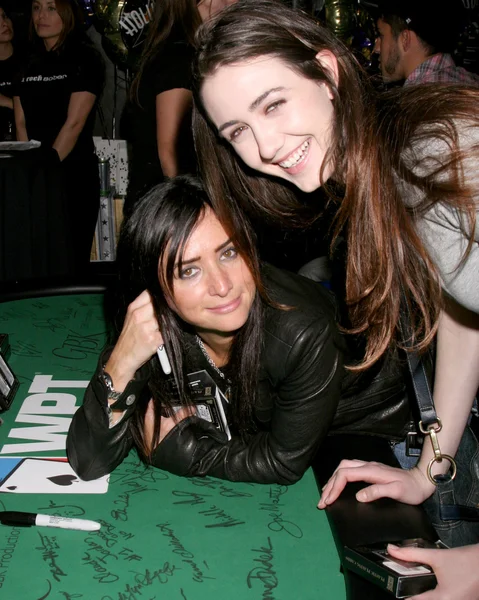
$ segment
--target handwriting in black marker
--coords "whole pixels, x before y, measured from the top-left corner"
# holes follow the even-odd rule
[[[187,564],[192,569],[193,575],[193,581],[201,583],[206,579],[214,579],[216,578],[206,576],[195,561],[195,557],[193,553],[185,548],[183,544],[174,531],[169,522],[162,524],[157,524],[156,526],[168,540],[168,544],[172,549],[173,553],[181,558],[183,563]],[[209,568],[206,562],[203,562],[208,570]]]
[[[124,548],[120,551],[119,556],[123,556],[122,557],[129,562],[134,561],[138,561],[138,562],[143,560],[143,557],[139,555],[135,554],[133,550],[129,548],[123,547]]]
[[[87,335],[78,334],[70,330],[61,347],[52,349],[52,354],[59,358],[74,360],[82,360],[89,357],[98,355],[103,345],[105,336],[104,332]]]
[[[64,324],[61,320],[51,318],[43,321],[35,321],[31,324],[35,327],[41,329],[47,329],[54,333],[55,333],[59,330],[63,330],[66,328]]]
[[[48,587],[48,591],[44,595],[37,599],[40,600],[45,600],[49,595],[52,589],[51,581],[47,580]]]
[[[16,356],[21,356],[29,358],[34,358],[42,356],[42,351],[37,349],[34,345],[29,343],[23,342],[19,342],[12,345],[12,353]]]
[[[60,591],[58,592],[64,596],[66,600],[72,600],[80,598],[83,598],[83,594],[75,594],[77,593],[72,594],[62,591]]]
[[[277,532],[281,532],[283,531],[293,537],[299,539],[303,538],[303,534],[301,528],[293,522],[286,520],[282,519],[282,512],[277,514],[270,514],[272,521],[268,524],[268,528],[272,531]]]
[[[61,504],[57,504],[51,499],[48,506],[38,508],[38,512],[43,512],[60,510],[61,515],[67,517],[71,518],[80,517],[85,514],[85,510],[79,506],[73,505]],[[57,516],[61,516],[54,512],[53,514]]]
[[[132,572],[135,575],[134,578],[135,583],[140,586],[143,587],[151,585],[155,580],[162,584],[168,583],[169,578],[173,576],[174,572],[178,568],[173,565],[171,565],[167,562],[165,562],[162,569],[157,570],[152,572],[147,568],[144,573]]]
[[[32,306],[39,310],[48,309],[49,307],[50,306],[46,303],[39,300],[32,303]]]
[[[233,498],[248,497],[252,497],[252,494],[246,492],[242,492],[237,489],[226,486],[221,480],[206,477],[204,478],[193,478],[191,481],[192,484],[199,487],[206,487],[218,491],[221,496]]]
[[[93,578],[100,583],[104,584],[113,583],[119,580],[119,576],[113,573],[104,567],[100,564],[100,560],[89,554],[89,552],[85,552],[82,559],[83,563],[92,567],[96,574]]]
[[[188,505],[204,504],[206,501],[203,499],[206,498],[211,497],[211,494],[199,494],[191,492],[177,491],[173,491],[172,494],[176,497],[183,498],[183,500],[172,503],[175,504],[190,504]]]
[[[245,524],[245,521],[239,521],[235,519],[226,513],[220,508],[212,504],[208,509],[200,511],[199,510],[199,514],[202,514],[207,517],[211,517],[215,520],[220,521],[217,523],[209,524],[205,525],[205,528],[226,527],[231,527]]]
[[[106,548],[102,547],[97,541],[97,535],[93,534],[85,539],[85,543],[89,548],[89,550],[93,552],[94,551],[101,555],[96,557],[100,562],[105,563],[107,558],[110,557],[115,558],[113,559],[118,560],[117,555],[111,552]]]
[[[156,580],[161,584],[168,583],[170,577],[174,576],[174,572],[177,568],[169,563],[165,563],[162,569],[151,572],[146,569],[144,573],[140,573],[133,571],[134,577],[135,585],[127,584],[124,589],[124,592],[119,592],[117,596],[118,600],[136,600],[141,596],[143,599],[144,588],[152,585]],[[113,600],[112,596],[103,596],[101,600]],[[154,596],[151,600],[154,600]]]
[[[60,549],[55,536],[48,536],[43,534],[39,531],[37,531],[42,545],[35,548],[41,551],[43,559],[48,566],[51,574],[56,581],[59,582],[61,577],[68,576],[59,566],[56,561],[59,556],[57,550]]]
[[[257,549],[253,548],[251,552],[260,553],[259,557],[253,559],[252,561],[261,565],[252,569],[247,576],[247,584],[250,589],[252,588],[255,581],[259,581],[263,586],[262,598],[273,599],[272,591],[278,586],[278,579],[275,571],[273,567],[273,547],[269,536],[267,539],[267,545]]]
[[[269,522],[268,527],[271,531],[278,532],[284,532],[294,537],[299,539],[303,537],[302,529],[294,523],[283,518],[283,513],[279,510],[282,505],[280,501],[282,495],[288,492],[288,487],[277,485],[270,488],[269,493],[270,502],[260,504],[260,510],[269,511],[269,516],[273,519]]]

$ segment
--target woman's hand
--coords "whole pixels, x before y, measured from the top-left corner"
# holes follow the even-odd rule
[[[434,486],[418,468],[408,470],[392,467],[376,462],[366,462],[358,460],[343,460],[339,465],[324,488],[318,507],[324,509],[328,505],[333,503],[339,496],[348,482],[363,481],[374,484],[359,491],[356,495],[357,500],[361,502],[369,502],[384,497],[389,497],[408,504],[416,505],[421,503],[434,492]]]
[[[392,556],[401,560],[417,562],[429,565],[434,570],[438,583],[436,588],[422,594],[413,596],[408,600],[479,600],[479,544],[459,548],[447,549],[398,548],[392,545],[388,545],[388,553]]]
[[[121,334],[105,366],[105,370],[111,376],[115,391],[123,391],[130,380],[134,378],[136,371],[154,355],[159,345],[164,342],[159,328],[150,294],[145,290],[129,305]]]

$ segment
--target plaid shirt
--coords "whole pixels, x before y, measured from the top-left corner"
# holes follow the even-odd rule
[[[462,83],[479,87],[479,76],[472,73],[461,67],[456,66],[453,59],[450,54],[437,53],[431,56],[417,67],[407,78],[404,85],[434,82]]]

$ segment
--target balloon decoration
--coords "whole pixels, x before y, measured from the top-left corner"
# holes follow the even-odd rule
[[[108,57],[121,69],[133,68],[141,54],[141,48],[147,34],[149,24],[153,17],[155,0],[95,0],[95,27],[102,35],[102,45]]]
[[[377,2],[358,0],[324,0],[324,12],[326,25],[345,43],[354,51],[361,60],[365,67],[370,67],[372,62],[372,57],[376,34],[375,20],[371,14],[370,9],[377,8]]]
[[[102,44],[107,55],[117,67],[124,70],[134,68],[141,53],[141,49],[153,16],[155,0],[80,0],[87,19],[92,19],[97,31],[102,34]],[[368,11],[369,5],[375,6],[376,2],[365,0],[303,0],[295,4],[305,10],[322,17],[329,28],[349,46],[362,56],[366,65],[370,64],[375,35],[375,22]]]
[[[346,42],[351,39],[355,27],[356,19],[356,10],[357,0],[325,0],[325,17],[327,26],[340,38]]]

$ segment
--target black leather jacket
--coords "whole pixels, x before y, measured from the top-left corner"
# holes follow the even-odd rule
[[[196,417],[186,418],[171,430],[151,456],[153,465],[179,475],[188,476],[211,476],[236,481],[288,484],[294,483],[302,477],[326,435],[352,432],[403,439],[409,420],[409,410],[404,388],[401,369],[391,360],[363,376],[350,376],[343,367],[345,343],[336,326],[336,309],[332,295],[321,285],[300,276],[267,266],[264,273],[265,284],[273,300],[295,308],[291,310],[280,310],[269,306],[265,308],[264,339],[255,416],[260,431],[246,439],[234,435],[230,441],[210,424]],[[93,479],[110,472],[126,457],[133,444],[129,426],[129,419],[148,390],[148,366],[143,367],[125,389],[119,402],[129,397],[131,404],[120,422],[110,429],[107,414],[107,390],[101,375],[102,357],[97,370],[86,391],[83,403],[74,416],[67,439],[67,452],[72,467],[82,479]],[[217,377],[197,347],[194,367],[208,370],[213,378]]]

